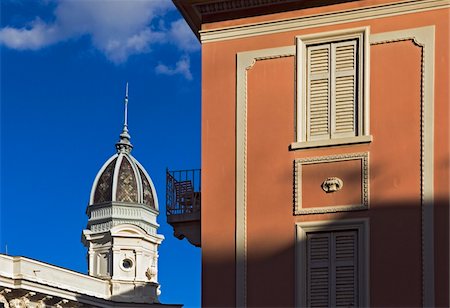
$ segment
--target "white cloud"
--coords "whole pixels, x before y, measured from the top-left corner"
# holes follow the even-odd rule
[[[195,36],[192,31],[187,24],[184,19],[180,19],[171,23],[169,34],[169,39],[177,45],[181,49],[188,52],[195,51],[200,49],[200,44]]]
[[[95,46],[102,51],[103,51],[108,58],[115,63],[120,63],[125,62],[130,55],[136,54],[145,53],[150,51],[150,44],[157,42],[162,41],[162,33],[152,31],[150,28],[145,28],[138,33],[132,35],[128,37],[121,38],[117,38],[111,37],[106,40],[99,43],[94,43]]]
[[[170,1],[164,0],[134,1],[104,1],[81,0],[79,1],[63,1],[59,3],[55,12],[57,20],[61,27],[69,30],[69,35],[80,33],[90,35],[94,46],[101,51],[111,60],[116,63],[124,62],[130,55],[148,52],[151,44],[162,40],[162,34],[152,30],[149,25],[153,20],[166,12],[171,6]]]
[[[50,26],[44,23],[39,19],[37,19],[29,25],[32,27],[18,29],[7,27],[0,29],[0,43],[5,45],[11,48],[21,50],[27,49],[36,50],[41,48],[47,45],[52,44],[62,39],[61,34],[58,28],[54,26]]]
[[[199,49],[199,44],[186,23],[181,19],[171,23],[169,29],[162,27],[156,29],[152,26],[152,22],[163,17],[173,6],[170,0],[138,0],[134,1],[118,0],[79,0],[75,1],[65,0],[59,0],[54,12],[55,18],[54,22],[46,23],[38,18],[24,28],[3,27],[0,31],[0,43],[10,48],[22,50],[37,50],[61,41],[86,35],[90,36],[93,46],[105,54],[108,59],[115,63],[123,63],[130,55],[150,52],[152,45],[169,43],[174,44],[181,50],[185,52],[192,52]]]
[[[158,74],[168,75],[170,76],[180,74],[184,76],[187,80],[192,80],[193,78],[190,69],[190,60],[188,56],[184,55],[179,60],[176,64],[174,68],[170,68],[170,67],[161,63],[158,64],[155,68],[155,72]]]

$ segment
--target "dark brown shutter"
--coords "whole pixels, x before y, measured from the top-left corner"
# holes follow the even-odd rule
[[[358,264],[357,260],[358,252],[357,242],[358,244],[357,231],[342,231],[322,233],[307,233],[307,307],[354,307],[358,306]]]
[[[325,233],[323,234],[309,234],[307,243],[308,249],[308,264],[307,273],[308,279],[307,283],[308,287],[308,307],[326,307],[330,305],[330,255],[331,237],[329,233]]]

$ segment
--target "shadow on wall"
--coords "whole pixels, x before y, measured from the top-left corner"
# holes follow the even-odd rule
[[[306,270],[305,264],[301,264],[301,258],[298,253],[298,246],[313,247],[309,239],[333,236],[329,231],[334,229],[343,232],[347,229],[336,229],[336,224],[367,219],[368,223],[367,235],[368,243],[367,248],[356,247],[360,254],[368,256],[367,260],[368,290],[355,290],[361,294],[367,292],[369,307],[422,307],[422,211],[419,200],[407,200],[391,202],[381,200],[370,203],[370,210],[365,210],[321,215],[322,224],[311,232],[312,237],[300,239],[295,237],[297,226],[316,221],[313,215],[293,216],[291,228],[292,245],[281,246],[274,240],[258,241],[247,241],[247,270],[246,283],[247,287],[246,300],[248,307],[294,307],[301,279],[306,284],[312,269]],[[436,307],[449,307],[448,293],[449,287],[449,200],[435,200],[434,207],[435,216],[434,221],[435,229],[434,233],[435,301]],[[235,294],[234,286],[228,284],[236,281],[234,251],[226,257],[203,259],[203,267],[208,273],[207,277],[209,286],[214,282],[214,287],[202,287],[208,291],[202,295],[202,306],[207,307],[222,307],[235,306],[235,297],[231,298],[229,294]],[[270,213],[267,213],[267,224],[263,227],[269,233],[280,227],[271,224]],[[355,272],[362,272],[366,261],[357,261]],[[359,280],[364,278],[356,275],[356,285],[363,286]],[[320,270],[322,260],[312,265]],[[357,240],[365,234],[356,234]],[[314,263],[309,257],[304,261]],[[300,274],[296,282],[296,271]],[[352,226],[348,231],[355,230]]]

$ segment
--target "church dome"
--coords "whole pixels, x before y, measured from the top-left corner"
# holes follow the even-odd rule
[[[131,204],[140,204],[158,211],[158,203],[154,186],[150,177],[142,165],[130,154],[133,147],[130,141],[130,137],[127,126],[127,95],[125,102],[125,119],[123,131],[120,135],[120,140],[116,145],[117,153],[115,154],[106,161],[98,173],[95,179],[91,190],[89,206],[96,204],[115,202],[119,202]]]

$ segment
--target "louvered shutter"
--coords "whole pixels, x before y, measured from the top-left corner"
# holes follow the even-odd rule
[[[307,115],[307,140],[311,141],[314,140],[330,139],[330,62],[331,44],[325,44],[317,46],[312,46],[308,47],[307,58]]]
[[[307,307],[356,307],[359,305],[358,292],[358,249],[357,245],[358,241],[358,235],[356,231],[341,231],[326,233],[307,233]]]
[[[350,137],[356,136],[356,122],[357,108],[356,101],[357,93],[356,78],[357,56],[357,40],[334,43],[331,46],[331,85],[332,89],[331,94],[331,138]]]
[[[319,234],[308,234],[307,241],[307,254],[308,258],[307,263],[307,287],[308,285],[307,294],[307,303],[308,307],[326,307],[330,305],[330,254],[331,238],[330,233]]]
[[[357,231],[347,231],[345,232],[337,232],[333,233],[333,245],[332,270],[333,274],[332,289],[332,306],[341,307],[354,307],[358,306],[358,298],[357,279],[358,275],[357,260]]]

